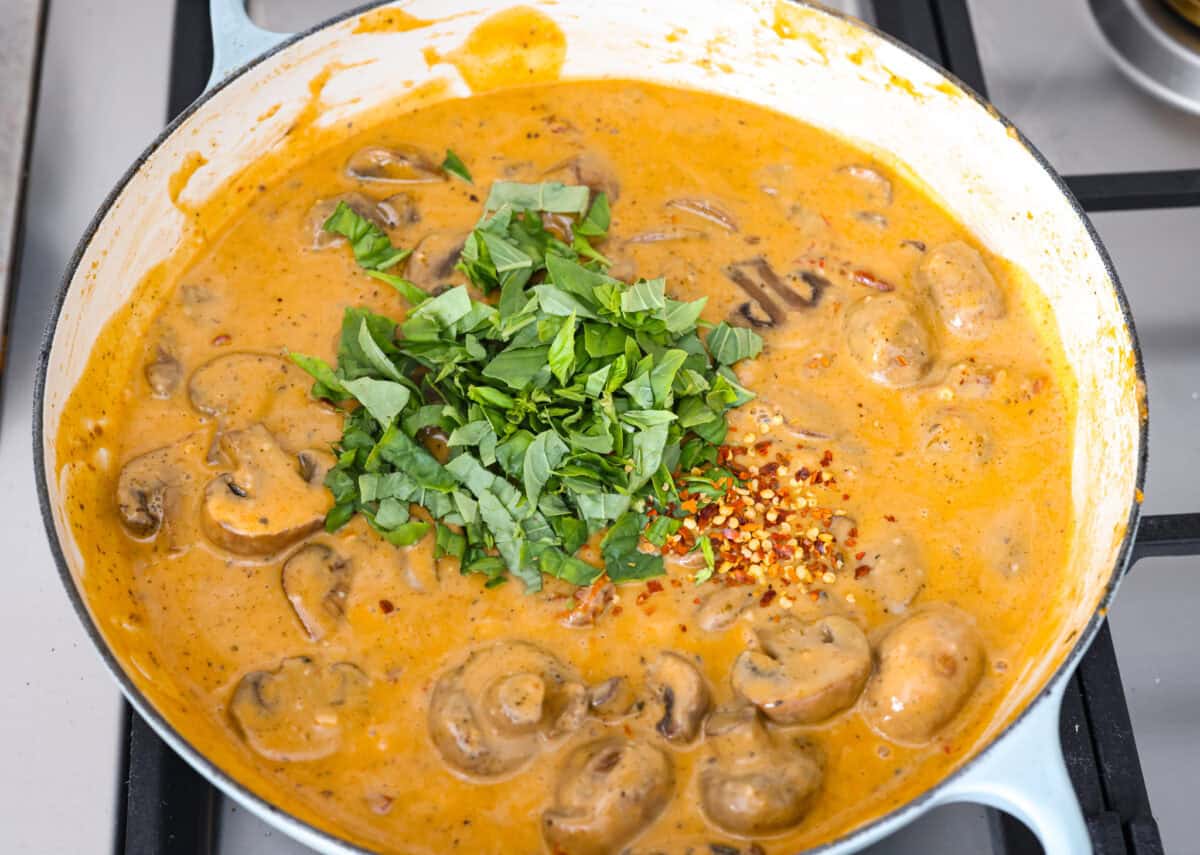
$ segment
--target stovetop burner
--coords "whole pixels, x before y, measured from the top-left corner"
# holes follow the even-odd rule
[[[1150,807],[1109,628],[1104,626],[1081,663],[1066,692],[1059,728],[1066,762],[1089,825],[1094,850],[1101,855],[1161,855],[1164,850]],[[127,710],[117,851],[149,855],[211,855],[220,837],[220,800],[215,790],[157,737],[137,715]],[[879,26],[950,70],[980,93],[987,94],[966,0],[873,0],[874,19]],[[1200,170],[1067,176],[1067,182],[1087,211],[1108,211],[1200,205]],[[208,33],[208,0],[177,0],[169,97],[171,116],[183,110],[204,89],[212,54]],[[1200,513],[1144,517],[1134,549],[1134,558],[1200,554]],[[1025,825],[1004,814],[989,810],[992,851],[1006,855],[1033,855],[1042,849]],[[1093,8],[1155,9],[1181,28],[1185,26],[1155,0],[1089,0]],[[1200,31],[1193,35],[1196,64],[1193,108],[1200,112]]]
[[[1200,4],[1195,0],[1088,0],[1093,15],[1117,64],[1137,84],[1152,94],[1182,109],[1200,114]]]

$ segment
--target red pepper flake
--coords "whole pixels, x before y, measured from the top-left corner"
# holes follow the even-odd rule
[[[384,599],[379,600],[379,609],[385,614],[389,614],[394,610],[394,606],[390,600]]]
[[[860,579],[867,575],[871,572],[871,567],[864,564],[855,568],[854,573],[855,579]]]
[[[759,603],[760,607],[768,607],[778,594],[773,588],[768,588],[761,597]]]
[[[875,276],[869,272],[864,270],[854,270],[851,275],[851,280],[857,284],[872,288],[878,291],[885,293],[895,291],[895,286],[890,283]]]
[[[855,554],[855,559],[861,561],[865,556],[865,551],[860,551]]]
[[[681,623],[679,626],[680,632],[685,633],[689,630],[688,629],[686,625]]]
[[[620,615],[623,611],[623,607],[619,605],[615,605],[611,610],[611,614],[615,617]]]
[[[641,605],[647,601],[650,595],[646,592],[640,592],[636,598],[636,604]]]
[[[795,473],[795,481],[804,481],[808,479],[811,474],[810,470],[806,467],[802,467]]]
[[[820,461],[820,465],[823,467],[827,467],[832,464],[833,460],[833,454],[831,450],[826,450],[823,455]]]
[[[885,515],[885,519],[890,522],[896,522],[896,518],[894,515],[888,514],[889,515]]]
[[[780,466],[780,462],[769,462],[760,467],[760,476],[764,476],[769,477],[774,475],[778,470]]]
[[[657,580],[649,580],[646,585],[647,591],[652,594],[660,592],[664,589],[662,583]]]
[[[771,443],[768,439],[755,444],[754,449],[757,454],[761,456],[766,455],[769,451],[771,447]]]
[[[717,515],[719,508],[718,503],[710,503],[701,508],[697,514],[699,524],[706,524],[713,517]]]
[[[675,578],[671,578],[669,581],[672,586],[676,588],[682,588],[682,583],[679,579]]]

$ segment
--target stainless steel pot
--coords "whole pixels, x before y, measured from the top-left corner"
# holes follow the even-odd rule
[[[1071,537],[1068,594],[1047,607],[1057,620],[1056,642],[1041,661],[1026,663],[1004,715],[959,769],[910,803],[824,847],[829,854],[857,851],[939,805],[970,800],[1004,809],[1031,825],[1049,853],[1084,853],[1092,847],[1067,774],[1057,736],[1061,700],[1068,678],[1096,633],[1131,556],[1145,466],[1146,422],[1142,363],[1126,301],[1096,233],[1057,175],[1008,122],[959,83],[886,36],[815,6],[766,0],[668,0],[645,6],[638,0],[562,0],[542,7],[568,37],[562,77],[633,77],[712,91],[777,109],[844,137],[911,172],[991,249],[1022,267],[1049,298],[1078,388],[1072,491],[1076,521]],[[110,629],[95,618],[79,588],[82,563],[63,512],[62,480],[54,444],[61,411],[104,324],[130,299],[143,274],[172,251],[183,233],[183,217],[170,196],[171,175],[196,151],[206,160],[182,190],[187,198],[202,199],[238,170],[271,149],[310,99],[309,82],[326,70],[320,122],[342,121],[433,79],[447,80],[446,98],[468,93],[464,82],[449,64],[426,65],[421,48],[432,47],[441,55],[461,42],[479,21],[511,3],[504,0],[405,3],[405,12],[435,22],[407,32],[354,33],[357,11],[296,36],[267,33],[251,25],[238,0],[212,0],[216,62],[210,87],[131,167],[97,214],[71,263],[42,350],[36,393],[35,462],[48,533],[67,591],[92,640],[132,705],[195,768],[243,806],[311,847],[326,853],[357,851],[352,845],[282,812],[204,757],[150,702],[105,640]]]

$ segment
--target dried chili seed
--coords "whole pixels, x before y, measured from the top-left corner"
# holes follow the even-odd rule
[[[864,270],[856,270],[851,273],[851,280],[856,283],[885,293],[895,291],[895,286],[890,283],[875,276],[869,272]]]

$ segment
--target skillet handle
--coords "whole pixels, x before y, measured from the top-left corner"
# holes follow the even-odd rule
[[[205,89],[210,89],[222,81],[233,72],[288,38],[291,34],[274,32],[263,29],[254,24],[247,13],[244,0],[210,0],[209,5],[213,44],[213,68]]]
[[[1035,833],[1047,855],[1089,855],[1093,848],[1084,816],[1064,761],[1059,734],[1059,723],[1066,680],[1038,700],[1004,738],[995,743],[964,773],[951,779],[937,799],[938,803],[970,802],[987,805],[1005,811],[1025,823]]]

